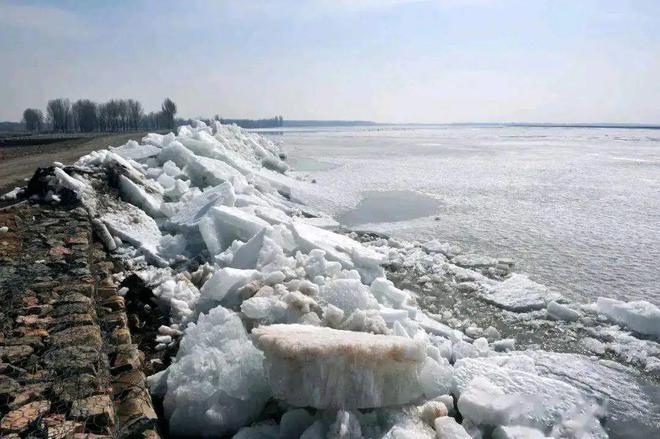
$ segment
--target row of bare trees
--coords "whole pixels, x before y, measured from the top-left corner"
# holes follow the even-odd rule
[[[46,118],[40,109],[27,108],[23,113],[23,121],[27,131],[34,132],[52,131],[57,132],[93,132],[97,131],[110,132],[117,132],[144,129],[174,129],[175,125],[176,104],[168,97],[162,102],[161,111],[145,114],[141,103],[132,99],[113,99],[107,102],[99,104],[88,99],[80,99],[71,104],[68,99],[60,98],[48,101],[46,112]]]

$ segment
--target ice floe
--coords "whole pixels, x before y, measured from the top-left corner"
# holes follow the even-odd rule
[[[507,310],[518,312],[523,312],[543,309],[551,301],[557,298],[558,294],[550,292],[547,287],[531,280],[526,275],[514,274],[507,279],[484,292],[482,297],[487,301],[492,303]]]
[[[614,299],[600,297],[597,301],[596,305],[599,312],[601,312],[617,323],[619,323],[634,331],[644,334],[655,336],[660,338],[660,308],[646,301],[641,301],[625,302]]]

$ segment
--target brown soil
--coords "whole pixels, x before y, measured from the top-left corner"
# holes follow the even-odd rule
[[[8,146],[0,147],[0,195],[16,187],[25,185],[24,179],[31,177],[37,168],[51,165],[55,160],[68,165],[83,155],[95,150],[106,148],[110,146],[119,146],[130,140],[141,140],[148,132],[134,132],[132,133],[110,134],[101,134],[92,138],[68,139],[58,142],[45,145]]]

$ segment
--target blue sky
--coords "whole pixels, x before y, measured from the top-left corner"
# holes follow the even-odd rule
[[[660,123],[660,1],[369,0],[229,1],[0,1],[0,120],[18,120],[24,107],[44,108],[49,97],[104,99],[129,96],[141,100],[148,111],[157,109],[165,95],[175,99],[183,116],[263,117],[280,114],[286,118],[325,119],[363,119],[390,122],[540,121],[547,122],[625,122]]]

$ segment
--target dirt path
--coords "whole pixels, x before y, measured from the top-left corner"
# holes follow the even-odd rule
[[[129,140],[139,140],[146,135],[146,131],[130,133],[103,135],[89,139],[83,139],[67,140],[47,145],[16,146],[0,148],[0,195],[16,187],[25,185],[24,179],[32,176],[37,168],[51,165],[55,160],[68,165],[83,155],[95,150],[124,144]]]

